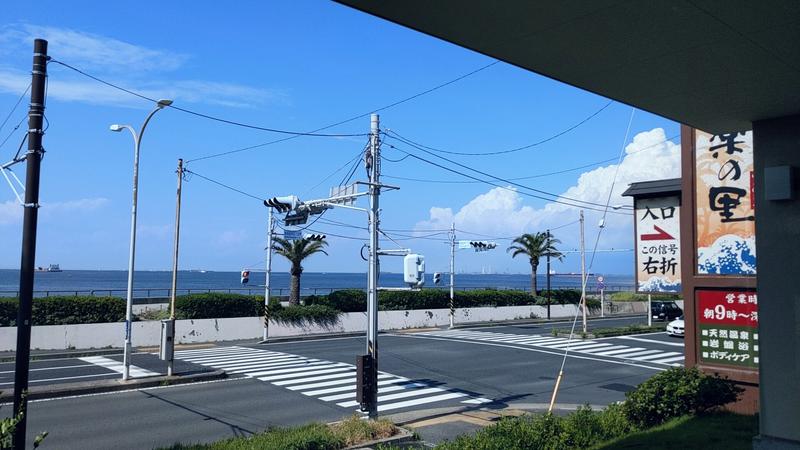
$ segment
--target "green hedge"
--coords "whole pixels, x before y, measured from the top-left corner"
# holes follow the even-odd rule
[[[52,297],[34,298],[32,309],[32,325],[55,325],[89,323],[119,322],[125,320],[125,301],[119,298],[111,297],[76,296],[54,296]],[[19,302],[17,298],[1,298],[0,303],[0,326],[16,326]]]
[[[181,296],[176,297],[176,316],[180,319],[230,318],[231,317],[251,317],[263,315],[264,307],[263,297],[228,293],[204,293]]]
[[[285,308],[278,303],[270,302],[270,318],[276,322],[301,326],[314,324],[313,325],[330,326],[338,323],[339,315],[343,313],[336,309],[321,304],[307,305],[291,305]]]
[[[620,302],[639,301],[647,301],[649,295],[645,294],[640,294],[633,292],[616,292],[611,295],[611,300]],[[652,294],[651,299],[655,301],[668,301],[681,300],[683,296],[675,294]]]

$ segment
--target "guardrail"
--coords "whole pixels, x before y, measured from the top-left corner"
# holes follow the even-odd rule
[[[51,290],[34,290],[34,297],[67,296],[103,296],[126,297],[127,289],[105,289]],[[206,293],[233,293],[247,295],[264,295],[264,286],[260,287],[238,288],[188,288],[176,290],[177,295],[182,295]],[[171,294],[171,288],[134,288],[134,298],[141,299],[158,299],[169,298]],[[310,288],[301,288],[300,297],[307,297],[311,295],[327,295],[334,291],[348,289],[354,289],[367,290],[362,287],[312,287]],[[530,291],[530,288],[501,287],[455,287],[459,291],[488,289],[497,290],[515,290]],[[617,286],[606,286],[604,290],[606,293],[634,291],[632,286],[615,285]],[[289,295],[289,288],[271,288],[270,295],[278,297]],[[0,290],[0,297],[18,297],[19,291],[13,290]],[[579,289],[579,287],[571,286],[553,286],[552,290]],[[428,289],[449,289],[449,286],[433,286]],[[587,293],[596,293],[597,289],[587,289]]]

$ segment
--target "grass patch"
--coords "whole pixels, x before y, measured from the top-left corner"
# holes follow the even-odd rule
[[[161,450],[254,450],[258,449],[271,450],[337,450],[345,447],[379,439],[387,438],[397,434],[398,430],[393,423],[385,419],[374,421],[363,420],[355,415],[336,424],[329,425],[314,423],[298,427],[280,428],[274,428],[252,436],[232,438],[209,444],[176,444],[170,447],[165,447]]]
[[[669,450],[684,448],[695,448],[699,446],[710,449],[743,450],[752,448],[752,438],[758,434],[758,417],[725,413],[708,415],[694,416],[685,416],[671,420],[660,426],[602,443],[591,448],[596,450],[627,449]]]
[[[633,292],[616,292],[611,295],[610,300],[617,302],[639,302],[648,300],[648,294],[641,294]],[[677,294],[651,294],[651,299],[654,301],[667,301],[682,300],[682,296]]]
[[[622,327],[606,328],[600,328],[591,330],[591,333],[596,337],[605,337],[635,334],[639,334],[655,332],[665,331],[667,323],[663,323],[655,324],[651,326],[643,325],[634,325]]]

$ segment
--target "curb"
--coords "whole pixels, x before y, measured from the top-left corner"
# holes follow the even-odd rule
[[[118,379],[104,380],[93,382],[67,383],[61,384],[29,387],[27,396],[28,400],[48,399],[81,395],[120,391],[170,385],[176,385],[224,379],[228,377],[227,373],[221,369],[211,372],[205,372],[180,376],[155,376],[124,382]],[[13,400],[13,393],[4,393],[0,397],[0,403],[6,403]]]

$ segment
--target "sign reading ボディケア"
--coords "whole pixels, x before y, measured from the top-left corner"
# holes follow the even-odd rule
[[[751,131],[727,133],[715,135],[696,130],[695,155],[697,273],[701,275],[709,274],[726,275],[756,275],[756,270],[754,177],[753,170],[753,144]]]
[[[635,204],[636,236],[637,292],[658,292],[677,293],[681,292],[680,247],[680,200],[678,196],[636,199]]]
[[[758,321],[758,311],[757,294],[753,291],[723,291],[701,290],[696,293],[697,312],[699,359],[702,363],[757,368],[759,360]]]

